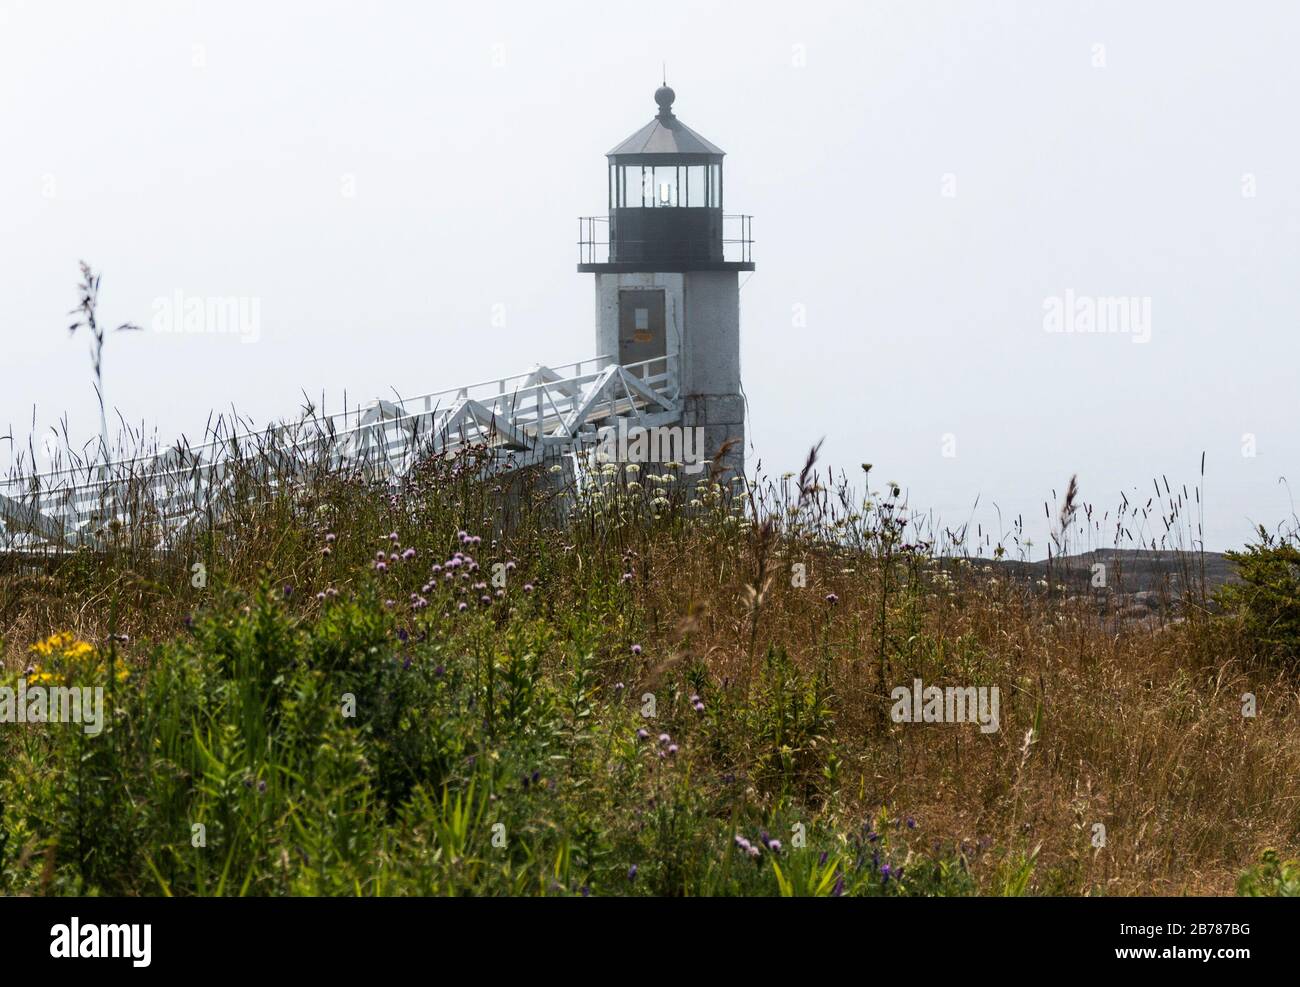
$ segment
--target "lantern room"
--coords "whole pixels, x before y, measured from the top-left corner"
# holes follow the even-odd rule
[[[724,217],[723,151],[680,121],[673,112],[674,90],[665,84],[653,94],[659,111],[651,121],[608,153],[608,241],[598,241],[594,217],[586,219],[581,242],[580,271],[612,271],[753,270],[749,260],[748,216]],[[730,221],[736,235],[728,239],[724,229]],[[604,258],[595,256],[596,247],[607,247]]]

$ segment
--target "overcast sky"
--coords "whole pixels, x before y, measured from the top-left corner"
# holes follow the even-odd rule
[[[424,392],[594,355],[592,276],[575,273],[577,216],[605,211],[604,153],[651,119],[663,61],[681,120],[726,150],[726,211],[752,213],[757,272],[742,278],[742,377],[750,408],[748,465],[797,471],[810,444],[825,435],[824,460],[903,485],[912,504],[957,525],[973,515],[989,530],[1021,513],[1035,542],[1047,544],[1043,504],[1077,472],[1083,497],[1101,510],[1150,496],[1153,475],[1192,486],[1206,452],[1206,543],[1229,548],[1293,512],[1283,476],[1300,483],[1297,378],[1300,319],[1300,7],[1292,3],[929,3],[514,3],[0,2],[0,429],[25,442],[65,414],[79,440],[98,429],[87,350],[66,332],[81,257],[103,272],[102,318],[147,329],[109,339],[105,367],[109,403],[165,436],[200,432],[210,409],[234,406],[260,423],[294,413],[306,392],[353,399]],[[256,303],[257,336],[154,332],[176,294]],[[1130,332],[1049,332],[1051,313],[1103,298],[1132,298]]]

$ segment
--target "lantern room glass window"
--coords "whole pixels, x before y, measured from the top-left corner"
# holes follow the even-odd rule
[[[610,204],[612,208],[673,208],[677,207],[722,208],[721,165],[610,165]]]

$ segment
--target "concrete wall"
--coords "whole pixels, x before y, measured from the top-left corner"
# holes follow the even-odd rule
[[[596,338],[598,353],[610,355],[612,363],[618,354],[618,293],[621,288],[664,288],[668,353],[677,353],[684,426],[704,428],[704,447],[711,460],[726,442],[734,442],[722,463],[729,472],[743,472],[744,440],[744,402],[740,390],[738,273],[700,271],[684,273],[595,274]]]

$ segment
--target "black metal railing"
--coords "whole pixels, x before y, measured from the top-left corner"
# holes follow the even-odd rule
[[[721,216],[720,236],[705,236],[686,233],[663,232],[650,237],[632,237],[611,232],[610,218],[606,216],[579,217],[579,264],[630,263],[670,258],[688,263],[727,262],[753,263],[752,216],[747,214],[729,214]]]

